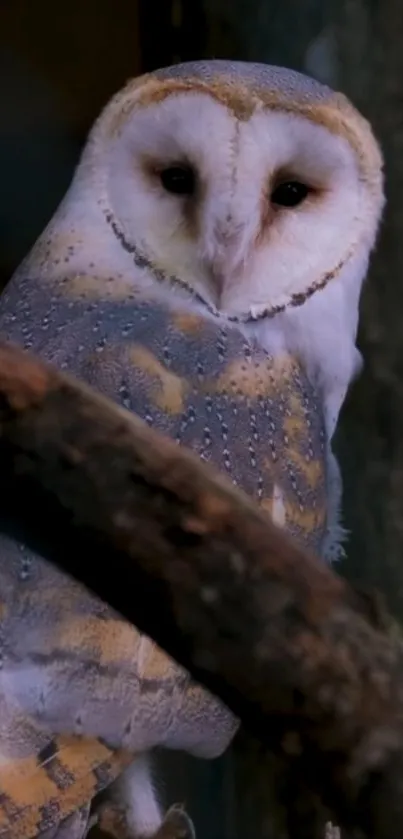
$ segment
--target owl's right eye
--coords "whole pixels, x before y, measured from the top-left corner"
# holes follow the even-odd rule
[[[160,170],[159,175],[162,185],[167,192],[178,195],[190,195],[194,194],[196,181],[194,170],[190,166],[182,165],[176,165]]]
[[[271,198],[271,202],[281,207],[294,208],[303,202],[308,195],[310,191],[308,186],[302,182],[289,180],[279,184],[272,193]]]

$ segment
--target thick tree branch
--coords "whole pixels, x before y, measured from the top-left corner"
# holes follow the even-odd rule
[[[365,614],[349,587],[314,557],[306,555],[268,521],[249,500],[200,461],[103,397],[16,349],[0,343],[0,529],[22,539],[83,582],[157,642],[219,696],[292,767],[289,788],[297,798],[301,785],[320,794],[338,824],[362,828],[368,836],[393,839],[403,821],[403,657],[401,645]],[[297,834],[306,836],[300,811]]]

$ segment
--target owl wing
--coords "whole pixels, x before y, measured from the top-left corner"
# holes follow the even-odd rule
[[[123,750],[111,750],[97,739],[93,739],[62,735],[51,738],[26,717],[22,721],[24,728],[24,749],[17,757],[14,740],[12,752],[8,757],[2,744],[0,775],[0,839],[30,839],[56,827],[71,814],[90,802],[96,794],[113,782],[133,759],[133,755]],[[38,750],[38,742],[45,744]]]
[[[250,495],[275,522],[309,545],[319,548],[326,529],[326,488],[323,418],[320,403],[297,359],[284,352],[272,357],[246,339],[237,327],[189,308],[179,298],[167,303],[123,287],[121,280],[98,281],[96,277],[67,278],[57,284],[22,276],[10,284],[0,303],[0,330],[5,338],[21,344],[48,361],[80,377],[228,475],[239,488]],[[184,671],[147,639],[147,653],[144,657],[144,637],[74,582],[32,554],[1,537],[3,610],[1,621],[5,647],[0,682],[0,704],[4,710],[0,732],[0,835],[28,839],[74,812],[113,780],[129,759],[124,748],[125,715],[138,700],[133,684],[148,684],[148,704],[140,723],[144,732],[153,720],[155,738],[177,718],[183,729],[183,743],[192,743],[195,706],[209,708],[215,700],[191,681]],[[202,738],[211,757],[223,750],[234,725],[223,716],[217,731],[223,730],[222,740],[209,740],[204,716]],[[81,720],[81,708],[91,708]]]
[[[285,351],[271,357],[255,343],[247,340],[237,326],[186,307],[181,299],[172,295],[169,304],[136,291],[120,277],[107,279],[91,276],[67,277],[60,281],[32,278],[23,274],[6,289],[0,304],[0,329],[5,337],[20,343],[61,368],[68,370],[141,417],[151,425],[188,447],[222,471],[239,487],[255,499],[275,520],[304,542],[320,549],[326,525],[324,426],[321,402],[297,358]]]

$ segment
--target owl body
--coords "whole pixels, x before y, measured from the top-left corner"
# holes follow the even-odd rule
[[[0,301],[1,334],[83,379],[224,472],[280,526],[329,559],[341,548],[338,519],[341,481],[330,444],[346,390],[360,363],[355,343],[360,292],[383,203],[381,156],[368,124],[343,97],[298,74],[278,68],[222,62],[202,62],[161,70],[132,82],[109,103],[92,130],[70,188],[46,230],[11,281]],[[78,585],[23,548],[2,538],[2,637],[6,639],[0,681],[1,726],[0,731],[0,827],[5,837],[54,839],[59,828],[81,839],[91,798],[120,775],[116,795],[124,805],[130,837],[157,836],[162,817],[152,785],[147,755],[154,746],[181,748],[201,757],[214,757],[224,751],[239,724],[230,712],[153,644]]]
[[[330,560],[342,555],[342,529],[339,525],[341,479],[330,445],[348,386],[360,370],[361,361],[356,342],[360,293],[383,207],[382,157],[369,125],[344,96],[300,74],[280,68],[234,62],[211,61],[178,65],[134,80],[109,103],[94,126],[67,196],[28,260],[29,270],[51,278],[66,270],[80,274],[84,266],[95,266],[99,275],[129,277],[131,285],[154,292],[161,299],[184,298],[194,310],[239,324],[248,338],[257,338],[269,353],[285,351],[296,357],[320,395],[324,407],[327,443],[329,512],[328,532],[322,553]],[[164,176],[177,170],[176,184],[164,184]],[[102,296],[105,292],[100,283],[92,292]]]
[[[81,809],[97,792],[121,775],[115,796],[127,804],[127,820],[134,836],[155,834],[162,819],[144,757],[156,746],[185,750],[203,759],[216,757],[227,748],[239,723],[222,703],[194,682],[187,673],[146,637],[52,565],[11,540],[1,537],[0,587],[2,592],[1,637],[5,639],[0,674],[0,835],[23,839],[44,834],[69,816],[73,801],[77,831],[82,830]],[[238,326],[197,313],[186,305],[168,305],[144,291],[121,297],[121,280],[108,279],[110,296],[94,300],[92,290],[96,275],[81,276],[79,288],[74,274],[59,281],[26,277],[10,284],[0,305],[2,335],[30,349],[62,369],[66,368],[216,466],[263,508],[272,519],[315,550],[320,550],[327,521],[325,435],[321,403],[300,366],[286,352],[270,356],[257,343],[247,340]]]

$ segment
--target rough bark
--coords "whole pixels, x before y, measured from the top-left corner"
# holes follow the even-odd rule
[[[298,548],[238,491],[189,453],[94,392],[15,348],[0,344],[0,455],[1,529],[20,537],[78,578],[150,636],[226,702],[250,730],[272,748],[288,771],[283,792],[289,815],[290,836],[321,836],[324,814],[319,805],[319,796],[338,824],[362,828],[368,837],[392,837],[403,815],[403,652],[401,643],[352,590],[327,567]]]

